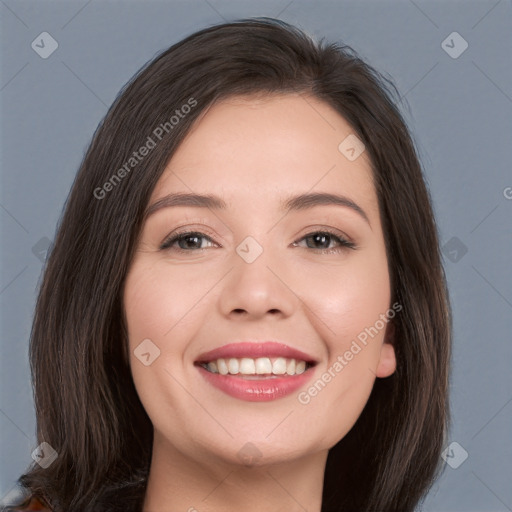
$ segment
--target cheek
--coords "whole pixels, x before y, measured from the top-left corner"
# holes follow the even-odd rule
[[[153,259],[141,258],[134,261],[126,280],[124,298],[124,306],[127,325],[132,373],[135,380],[139,378],[150,379],[155,372],[144,372],[145,368],[136,358],[137,347],[145,340],[149,339],[160,351],[157,359],[150,365],[153,370],[164,369],[177,375],[181,374],[185,365],[185,360],[189,355],[188,346],[201,329],[211,305],[212,289],[219,278],[214,269],[198,271],[197,266],[183,264],[179,266],[170,264],[163,259]]]
[[[179,345],[179,339],[176,335],[181,329],[197,324],[202,312],[202,305],[200,298],[208,290],[208,283],[186,269],[171,268],[160,262],[151,264],[134,263],[126,281],[124,301],[131,350],[143,339],[150,338],[161,348],[165,348],[166,353],[170,351],[178,353],[184,348]],[[174,339],[172,343],[164,340]]]
[[[359,337],[364,340],[365,330],[374,325],[390,307],[390,286],[386,255],[377,246],[374,250],[368,250],[360,254],[352,254],[342,264],[334,266],[310,266],[306,269],[295,269],[295,275],[302,276],[294,282],[298,294],[307,306],[304,311],[310,313],[310,321],[320,330],[331,360],[349,349],[352,341]],[[379,335],[374,336],[375,343],[367,343],[365,350],[359,354],[358,359],[374,360],[380,349],[380,342],[383,338],[385,330],[379,321]]]

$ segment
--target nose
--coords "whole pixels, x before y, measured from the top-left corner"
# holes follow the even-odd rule
[[[219,308],[224,316],[238,317],[246,319],[258,319],[264,317],[267,313],[277,317],[285,318],[291,316],[300,301],[293,289],[293,283],[290,274],[285,271],[284,265],[280,265],[278,260],[269,257],[270,251],[264,250],[255,260],[249,263],[236,253],[233,257],[233,268],[222,282],[222,289],[219,300]]]

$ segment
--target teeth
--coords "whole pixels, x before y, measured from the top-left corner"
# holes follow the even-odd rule
[[[297,374],[301,374],[305,371],[306,365],[305,361],[300,361],[296,364],[295,373]]]
[[[272,363],[271,363],[269,358],[259,358],[255,360],[255,366],[257,375],[258,374],[267,374],[272,373]]]
[[[239,372],[242,374],[250,375],[254,375],[256,372],[254,359],[246,358],[242,358],[239,367]],[[232,358],[229,362],[238,360]]]
[[[273,362],[272,369],[272,373],[274,374],[281,375],[286,373],[287,367],[286,363],[286,359],[281,357],[282,358],[278,358]]]
[[[222,375],[227,375],[229,372],[228,367],[224,359],[218,359],[217,362],[218,372]]]
[[[238,374],[240,365],[238,359],[235,359],[233,358],[228,360],[228,369],[230,374]]]
[[[304,373],[306,369],[306,362],[301,360],[291,359],[287,359],[283,357],[273,358],[261,357],[256,359],[248,358],[233,358],[225,359],[221,358],[203,365],[206,369],[213,373],[218,373],[222,375],[230,374],[235,375],[239,374],[244,375],[296,375]]]
[[[218,370],[216,362],[212,362],[214,361],[210,362],[207,365],[208,370],[214,373],[218,373]]]

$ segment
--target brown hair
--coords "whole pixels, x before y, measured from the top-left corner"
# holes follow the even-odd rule
[[[330,450],[326,468],[322,510],[411,512],[439,474],[441,453],[448,423],[448,372],[450,355],[451,315],[436,226],[419,159],[405,122],[399,113],[395,98],[400,98],[392,82],[361,60],[349,45],[316,43],[298,29],[283,22],[263,17],[217,25],[200,31],[175,44],[144,66],[121,92],[96,131],[68,197],[46,265],[35,310],[30,349],[39,442],[48,442],[59,454],[47,470],[34,463],[19,481],[34,495],[43,497],[55,511],[140,511],[151,458],[152,425],[138,397],[131,377],[122,300],[123,286],[142,225],[145,209],[155,184],[183,138],[199,115],[220,98],[255,93],[307,93],[326,102],[348,121],[370,155],[388,256],[393,302],[399,302],[404,308],[393,320],[397,371],[387,379],[377,379],[367,404],[352,430]],[[118,182],[112,183],[112,176],[141,147],[158,126],[166,124],[175,111],[192,100],[197,104],[166,132],[149,154]]]

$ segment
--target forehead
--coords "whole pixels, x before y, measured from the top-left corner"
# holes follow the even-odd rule
[[[343,194],[365,204],[367,210],[377,213],[377,200],[374,188],[370,161],[365,151],[354,160],[349,160],[343,150],[344,141],[355,136],[354,130],[342,116],[327,104],[312,96],[297,94],[281,94],[229,98],[215,104],[198,119],[169,162],[152,195],[153,201],[171,192],[185,192],[211,193],[225,198],[228,204],[272,208],[271,204],[291,195],[309,192],[329,192]]]

